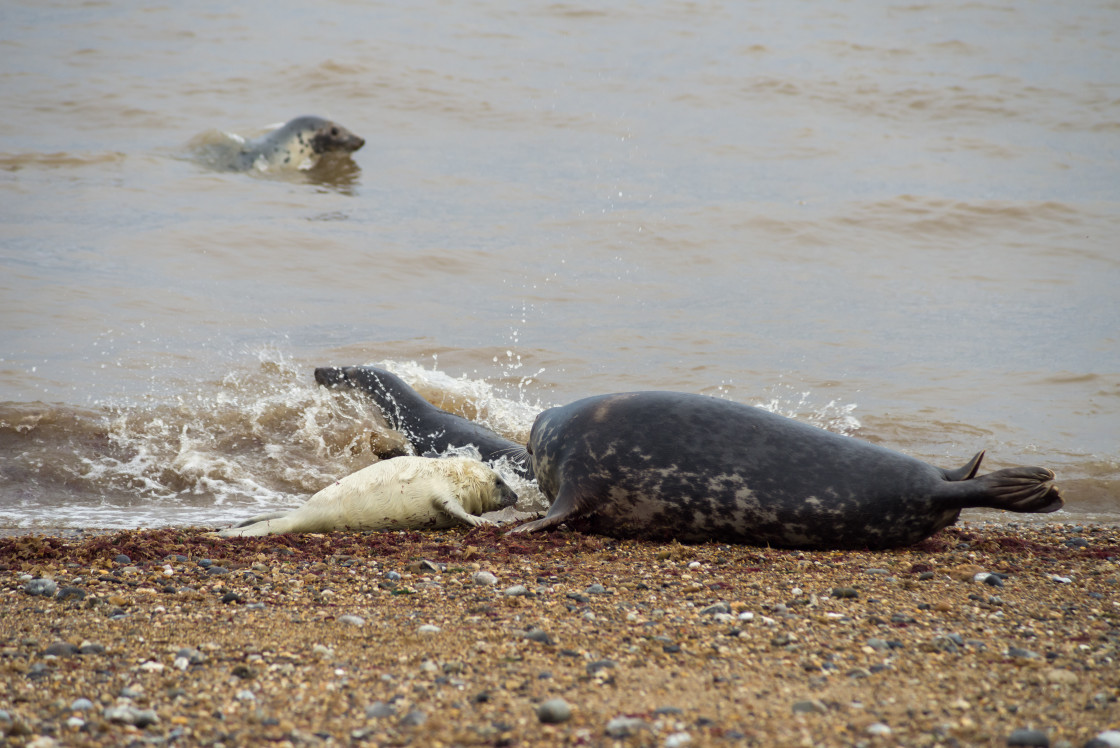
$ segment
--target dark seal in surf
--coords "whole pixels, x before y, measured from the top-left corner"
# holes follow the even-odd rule
[[[493,463],[504,457],[508,458],[510,466],[522,476],[531,479],[533,474],[523,446],[500,436],[486,428],[467,419],[440,409],[430,403],[399,377],[383,369],[370,366],[352,366],[348,367],[323,367],[315,369],[315,379],[320,385],[328,387],[351,387],[361,390],[374,401],[391,428],[401,432],[408,438],[415,453],[421,455],[440,455],[451,449],[472,446],[478,449],[483,461]]]
[[[577,529],[613,536],[679,540],[685,542],[715,541],[816,549],[880,549],[914,544],[956,521],[962,508],[985,507],[1028,513],[1057,511],[1063,504],[1051,471],[1040,467],[1012,468],[977,477],[983,451],[958,470],[945,470],[882,447],[813,427],[757,408],[705,396],[668,392],[636,392],[593,397],[542,412],[533,425],[528,448],[539,487],[552,504],[545,517],[518,527],[513,532],[543,531],[567,523]]]

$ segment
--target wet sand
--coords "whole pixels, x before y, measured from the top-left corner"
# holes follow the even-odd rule
[[[291,745],[610,745],[1005,746],[1012,735],[1079,747],[1120,722],[1120,528],[1095,525],[967,525],[951,528],[914,548],[887,552],[804,552],[721,545],[669,545],[568,534],[507,538],[493,530],[288,536],[220,541],[183,529],[0,537],[0,730],[9,745],[246,744]],[[571,711],[553,703],[544,723],[537,710],[551,699],[562,699]]]

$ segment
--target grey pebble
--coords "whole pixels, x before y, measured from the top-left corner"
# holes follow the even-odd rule
[[[1100,733],[1088,742],[1085,748],[1120,748],[1120,731],[1116,730],[1108,730]]]
[[[725,602],[720,602],[708,606],[700,610],[698,615],[714,615],[718,613],[731,614],[731,608],[729,604]]]
[[[27,594],[34,596],[44,596],[49,597],[54,596],[58,588],[57,583],[50,579],[41,578],[37,578],[29,581],[25,584],[24,589]]]
[[[365,619],[360,616],[354,615],[343,615],[337,618],[338,622],[353,625],[359,627],[363,626],[365,623]]]
[[[118,554],[114,559],[115,563],[122,564],[131,564],[131,558],[124,554]]]
[[[793,703],[791,709],[794,714],[805,713],[827,713],[827,707],[819,700],[813,699],[811,700],[802,700]]]
[[[206,558],[200,560],[197,562],[198,566],[205,568],[211,567],[213,564],[213,560]]]
[[[378,701],[366,708],[365,713],[366,718],[372,719],[376,719],[395,716],[397,712],[395,705],[384,702]]]
[[[858,590],[852,587],[837,587],[832,589],[830,597],[843,599],[846,598],[858,598],[859,595]]]
[[[131,725],[142,728],[160,722],[154,709],[138,709],[129,705],[122,705],[106,708],[102,715],[107,721]]]
[[[554,641],[546,631],[538,628],[533,628],[525,633],[524,638],[534,641],[546,644],[554,644]]]
[[[616,663],[613,660],[605,659],[589,663],[586,667],[587,673],[590,675],[594,675],[598,672],[605,669],[612,669],[616,667]]]
[[[45,649],[44,654],[48,655],[68,657],[79,654],[80,651],[78,646],[65,642],[54,642]]]
[[[1025,728],[1020,728],[1015,730],[1007,737],[1007,746],[1030,746],[1040,748],[1047,748],[1051,745],[1048,735],[1044,732],[1040,730]]]
[[[567,721],[571,716],[571,707],[563,698],[553,698],[539,704],[536,711],[539,721],[546,724],[558,724]]]
[[[191,648],[180,648],[176,655],[176,659],[183,658],[187,660],[189,664],[200,664],[206,661],[206,655],[197,649]]]
[[[423,725],[427,719],[427,715],[422,711],[414,709],[401,718],[399,725],[403,727],[417,727]]]
[[[70,711],[83,711],[91,709],[95,706],[91,700],[84,698],[78,698],[71,703],[69,707]]]
[[[525,596],[530,593],[525,585],[518,584],[507,588],[503,592],[504,595],[509,596]]]
[[[402,579],[401,575],[395,571],[390,571],[385,574],[386,579],[396,582]]]
[[[472,574],[472,580],[476,585],[485,586],[493,586],[498,582],[497,577],[493,574],[487,571],[477,571]]]
[[[645,722],[639,718],[621,716],[611,719],[606,726],[605,731],[608,736],[618,738],[631,737],[647,727]]]
[[[602,595],[609,594],[608,590],[602,585],[598,583],[594,583],[583,592],[588,595]]]
[[[213,575],[220,575],[227,574],[229,570],[224,567],[220,566],[209,566],[207,569],[207,573]]]
[[[1038,653],[1025,649],[1017,647],[1009,647],[1007,654],[1008,656],[1016,658],[1033,659],[1038,659],[1039,657]]]
[[[79,601],[85,598],[86,592],[78,587],[68,586],[59,589],[56,595],[57,600],[63,601],[71,599],[75,599]]]
[[[92,655],[103,654],[106,650],[102,644],[94,642],[92,643],[83,643],[79,649],[79,653],[83,655]]]

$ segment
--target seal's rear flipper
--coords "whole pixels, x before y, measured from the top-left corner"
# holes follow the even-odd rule
[[[982,491],[983,498],[970,506],[981,506],[1022,513],[1048,513],[1061,509],[1064,503],[1058,487],[1052,484],[1055,477],[1054,473],[1048,469],[1039,467],[1019,467],[994,472],[977,478],[970,482]]]
[[[983,450],[978,453],[967,463],[963,466],[959,468],[951,470],[942,469],[942,472],[947,481],[962,481],[974,478],[979,468],[985,453]]]

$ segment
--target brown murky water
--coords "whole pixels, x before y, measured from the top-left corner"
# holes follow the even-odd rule
[[[1110,3],[620,3],[604,9],[565,3],[514,8],[481,0],[469,3],[182,4],[163,6],[8,2],[0,12],[0,523],[8,527],[214,523],[301,501],[328,481],[369,461],[368,437],[381,429],[363,404],[315,389],[314,366],[389,361],[427,394],[520,437],[541,407],[600,392],[652,388],[704,392],[768,407],[947,466],[987,447],[990,467],[1041,463],[1058,471],[1073,518],[1120,518],[1120,4]],[[193,158],[189,144],[220,130],[250,136],[302,113],[331,117],[367,139],[363,150],[293,174],[215,172]]]

